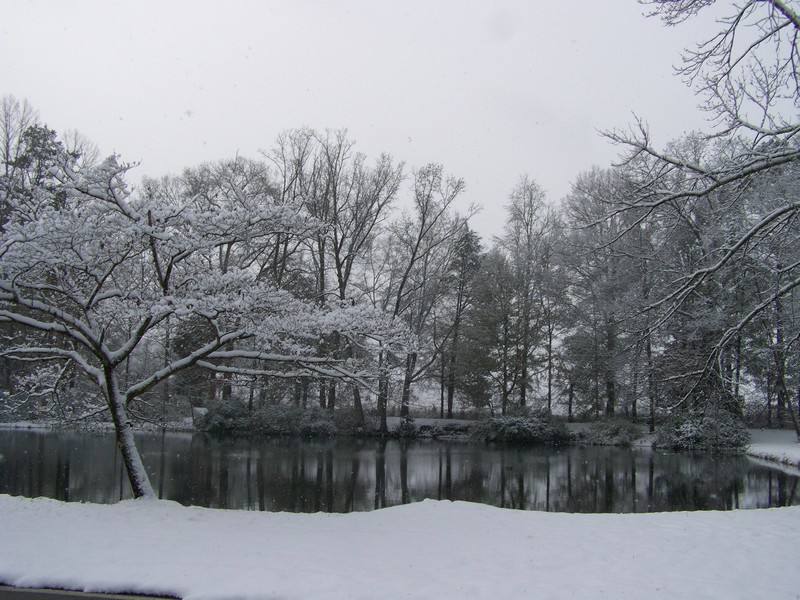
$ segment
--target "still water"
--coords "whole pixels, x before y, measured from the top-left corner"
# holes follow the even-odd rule
[[[643,448],[573,447],[504,448],[457,442],[335,439],[325,441],[218,439],[202,434],[158,433],[137,435],[137,442],[158,497],[188,505],[247,510],[306,512],[339,512],[366,511],[430,498],[478,502],[496,506],[529,510],[573,512],[638,512],[754,508],[800,504],[799,478],[791,474],[735,454],[718,456],[662,453]],[[0,430],[0,493],[33,497],[44,496],[71,501],[111,503],[131,496],[113,435],[79,432],[49,432],[22,430]]]

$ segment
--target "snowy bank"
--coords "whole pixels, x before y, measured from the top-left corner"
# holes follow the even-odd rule
[[[777,462],[800,469],[800,445],[793,430],[750,430],[751,436],[751,442],[747,450],[747,454],[762,459]]]
[[[262,599],[525,598],[728,598],[797,598],[800,574],[796,567],[797,542],[800,537],[800,507],[747,511],[602,515],[560,514],[514,511],[470,503],[430,501],[366,513],[304,515],[204,509],[160,501],[126,501],[113,505],[64,503],[53,500],[0,496],[0,582],[25,587],[53,587],[92,591],[166,594],[191,599]]]

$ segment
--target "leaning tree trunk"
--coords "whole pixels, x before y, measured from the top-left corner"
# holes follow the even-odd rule
[[[154,498],[155,494],[145,469],[140,455],[135,443],[132,425],[128,417],[124,399],[119,390],[116,374],[111,370],[107,369],[105,373],[105,385],[106,399],[115,428],[117,443],[121,453],[133,494],[135,498]]]

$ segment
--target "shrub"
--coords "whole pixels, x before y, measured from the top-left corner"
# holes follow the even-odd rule
[[[471,434],[472,426],[468,424],[446,421],[430,424],[423,424],[418,426],[416,432],[418,437],[427,437],[435,439],[440,438],[462,438]]]
[[[250,413],[244,404],[238,401],[218,402],[211,403],[206,413],[197,422],[197,428],[213,434],[228,435],[288,436],[299,435],[312,437],[336,435],[338,431],[330,412],[317,406],[305,410],[295,406],[282,404],[264,406]]]
[[[510,416],[494,417],[479,423],[473,428],[472,436],[490,442],[496,442],[512,444],[560,444],[569,440],[569,433],[565,425],[560,421],[545,413],[522,416]]]
[[[364,424],[360,423],[355,409],[351,407],[340,407],[335,410],[332,415],[332,420],[340,435],[356,435],[364,432],[365,428]]]
[[[642,432],[640,426],[623,419],[612,419],[593,423],[583,436],[583,441],[589,444],[622,446],[626,447],[631,446],[633,442],[642,437]]]
[[[332,436],[337,434],[338,430],[333,420],[331,412],[319,406],[313,406],[302,412],[298,425],[298,433],[303,436],[312,437]]]
[[[711,413],[692,412],[673,416],[662,425],[656,435],[655,446],[677,450],[701,450],[706,451],[743,449],[749,444],[750,436],[743,421],[726,410],[718,410]]]
[[[235,401],[223,401],[221,400],[210,403],[207,412],[199,418],[196,423],[196,427],[202,431],[220,435],[229,435],[246,433],[249,429],[249,425],[250,415],[246,407],[241,402]]]
[[[415,438],[420,434],[415,424],[413,419],[407,417],[403,419],[397,428],[393,432],[393,434],[401,438]]]
[[[290,405],[278,404],[265,406],[258,409],[252,414],[250,422],[250,432],[255,434],[269,436],[288,436],[295,435],[297,432],[302,413],[302,408]]]

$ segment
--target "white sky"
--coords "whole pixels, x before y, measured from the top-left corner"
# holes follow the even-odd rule
[[[672,29],[642,15],[643,7],[633,0],[574,0],[570,3],[539,0],[418,0],[328,2],[307,0],[245,1],[132,1],[0,0],[0,93],[28,99],[49,126],[59,131],[76,128],[97,143],[103,153],[118,152],[125,161],[141,161],[138,175],[158,176],[211,160],[243,156],[258,158],[258,150],[270,147],[279,131],[298,127],[347,128],[358,149],[373,158],[385,150],[410,168],[439,161],[448,173],[465,178],[468,187],[461,204],[478,203],[484,208],[472,224],[483,236],[500,233],[509,192],[524,172],[538,181],[555,201],[568,193],[574,176],[595,166],[608,166],[620,151],[598,135],[599,130],[627,126],[636,114],[648,120],[657,145],[705,125],[694,95],[672,72],[682,50],[712,31],[709,19]]]

